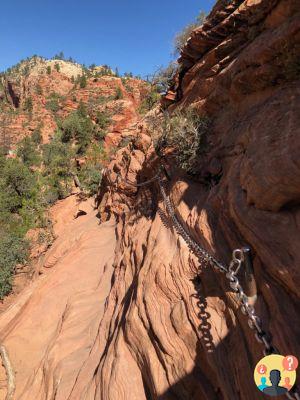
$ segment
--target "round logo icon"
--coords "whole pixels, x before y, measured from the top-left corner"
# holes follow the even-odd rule
[[[257,388],[265,394],[273,397],[282,395],[289,391],[295,383],[296,379],[296,370],[298,366],[298,361],[296,357],[291,355],[285,356],[275,354],[266,356],[259,361],[256,366],[254,372],[254,378]]]

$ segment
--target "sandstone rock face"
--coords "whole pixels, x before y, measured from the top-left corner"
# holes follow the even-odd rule
[[[86,88],[81,88],[79,84],[75,84],[74,80],[84,72],[79,64],[57,60],[37,60],[28,64],[26,73],[22,70],[13,73],[1,81],[4,91],[1,97],[8,101],[0,105],[0,143],[14,146],[18,142],[25,136],[30,136],[36,128],[41,128],[44,143],[48,142],[57,127],[56,119],[65,117],[77,108],[81,101],[89,108],[93,107],[94,113],[98,110],[102,111],[106,105],[113,115],[113,122],[109,129],[108,142],[110,137],[120,137],[120,131],[128,128],[138,121],[139,115],[137,109],[149,89],[146,83],[140,79],[130,78],[123,79],[112,76],[88,77]],[[46,105],[52,93],[60,97],[59,104],[60,108],[55,115]],[[32,100],[32,113],[25,109],[28,99]],[[123,99],[117,100],[115,98],[117,88],[121,91]],[[47,74],[47,67],[51,68],[51,73]],[[9,109],[8,104],[14,107]]]
[[[99,330],[99,324],[103,315],[106,298],[109,292],[115,243],[115,230],[113,220],[99,226],[91,200],[85,207],[88,212],[77,219],[69,218],[59,210],[54,210],[59,219],[64,217],[65,225],[64,230],[59,226],[55,228],[58,238],[46,256],[40,268],[41,276],[28,287],[1,318],[1,326],[6,326],[1,333],[1,342],[7,346],[16,377],[16,387],[15,398],[30,400],[34,398],[44,399],[53,398],[67,399],[71,395],[75,382],[82,383],[77,376],[89,358],[93,346],[99,342],[103,343],[106,339]],[[91,370],[81,379],[91,387],[93,378],[86,382],[87,377],[94,374]],[[5,388],[1,389],[0,398],[5,398]],[[77,391],[75,399],[84,398]],[[5,372],[1,370],[1,377],[5,379]]]
[[[262,355],[262,346],[255,339],[224,276],[199,262],[173,227],[156,183],[139,187],[131,184],[152,178],[160,165],[145,126],[138,123],[127,128],[137,135],[134,142],[119,151],[105,171],[98,199],[98,214],[87,205],[79,205],[81,212],[71,212],[79,217],[65,226],[69,213],[60,203],[57,207],[57,240],[39,264],[40,276],[19,296],[17,300],[0,318],[0,339],[7,349],[16,373],[16,390],[14,399],[105,400],[257,400],[262,398],[253,381],[253,368]],[[167,189],[178,216],[193,237],[208,251],[224,263],[229,263],[233,249],[249,243],[254,252],[254,273],[258,289],[255,307],[263,322],[264,329],[272,333],[274,345],[284,354],[300,355],[299,292],[299,175],[299,72],[296,59],[299,36],[299,2],[295,0],[246,0],[248,1],[218,2],[204,27],[194,32],[181,56],[182,69],[173,88],[177,100],[169,108],[192,105],[213,120],[198,182],[179,175],[167,156],[164,162],[171,176]],[[171,103],[175,96],[169,95],[167,103]],[[73,209],[72,199],[67,206]]]

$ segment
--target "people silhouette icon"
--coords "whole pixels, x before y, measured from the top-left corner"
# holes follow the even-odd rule
[[[266,387],[267,388],[263,389],[263,393],[272,396],[276,396],[284,394],[287,392],[287,389],[288,388],[279,386],[279,385],[281,378],[281,374],[279,370],[275,369],[274,369],[270,371],[270,375],[269,378],[271,382],[272,386]]]
[[[262,377],[261,380],[261,384],[257,387],[262,391],[267,387],[268,387],[266,383],[267,381],[266,377]]]
[[[290,378],[289,377],[285,377],[285,382],[284,387],[289,391],[292,387],[292,386],[290,382]]]

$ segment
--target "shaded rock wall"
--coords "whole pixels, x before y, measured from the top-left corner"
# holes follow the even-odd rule
[[[97,226],[95,214],[84,215],[63,235],[64,241],[54,245],[41,268],[50,267],[50,272],[38,279],[0,319],[0,336],[10,355],[16,372],[16,399],[36,399],[169,400],[254,400],[262,397],[253,383],[253,368],[262,355],[262,347],[255,339],[224,276],[203,265],[191,254],[183,240],[174,232],[156,184],[137,189],[126,181],[141,182],[153,176],[160,162],[155,155],[147,129],[141,124],[136,131],[136,140],[126,148],[120,150],[105,171],[98,199],[99,216],[103,225]],[[169,105],[170,109],[192,105],[214,122],[207,138],[208,147],[199,160],[202,172],[196,181],[181,176],[168,158],[164,162],[172,177],[167,187],[179,216],[199,243],[223,262],[229,262],[232,249],[247,243],[253,248],[255,277],[258,288],[258,297],[255,306],[263,321],[264,328],[272,332],[274,344],[284,354],[300,354],[299,293],[299,161],[299,78],[296,58],[299,35],[299,3],[291,0],[250,0],[237,2],[218,2],[205,26],[194,32],[181,57],[182,68],[174,87],[177,103]],[[289,50],[286,55],[284,42]]]
[[[247,243],[253,248],[255,276],[258,287],[258,298],[255,306],[263,321],[264,328],[272,333],[274,345],[284,354],[299,353],[299,218],[299,75],[299,2],[293,1],[262,1],[218,2],[206,24],[193,33],[180,58],[180,70],[173,88],[164,101],[170,110],[191,105],[202,115],[208,115],[213,121],[212,129],[207,138],[209,148],[201,155],[199,183],[178,177],[176,169],[169,163],[168,167],[173,178],[169,188],[180,217],[200,243],[224,262],[229,262],[232,249]],[[252,382],[253,368],[262,355],[262,348],[255,340],[246,320],[237,309],[236,301],[223,277],[200,265],[187,250],[185,245],[168,224],[163,205],[154,187],[133,193],[130,185],[122,189],[115,173],[127,174],[132,181],[133,160],[140,150],[139,146],[130,154],[131,160],[128,166],[126,155],[111,166],[106,191],[99,205],[105,219],[112,213],[119,216],[131,210],[134,215],[124,222],[119,241],[122,249],[117,257],[114,283],[108,302],[120,304],[111,319],[115,321],[110,330],[110,344],[101,365],[102,387],[100,391],[103,398],[128,397],[130,383],[122,377],[122,372],[112,376],[106,374],[114,361],[115,371],[123,369],[123,360],[118,357],[124,346],[123,337],[134,359],[127,362],[131,365],[136,364],[141,372],[144,392],[138,394],[138,398],[157,399],[257,399],[261,396]],[[151,177],[155,168],[155,158],[150,150],[138,174],[138,181]],[[196,293],[201,303],[196,305]],[[174,91],[177,99],[172,105]],[[163,211],[155,213],[158,205]],[[118,190],[111,189],[117,184]]]

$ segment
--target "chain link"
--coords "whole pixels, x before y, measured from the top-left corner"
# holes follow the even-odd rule
[[[239,301],[241,310],[244,315],[247,316],[250,329],[254,331],[256,340],[264,346],[263,354],[266,356],[273,354],[279,354],[279,352],[272,344],[271,335],[263,330],[261,319],[256,315],[254,307],[250,303],[236,275],[239,271],[244,260],[243,252],[240,248],[233,251],[232,258],[228,268],[212,256],[195,241],[189,234],[186,229],[181,223],[176,215],[175,210],[169,198],[166,193],[163,180],[159,177],[158,181],[165,205],[170,217],[177,232],[185,241],[189,247],[199,259],[207,264],[210,264],[221,272],[223,272],[228,280],[231,288],[236,294]],[[300,400],[300,395],[295,387],[294,391],[286,392],[286,398]]]
[[[135,183],[128,180],[124,178],[119,174],[117,174],[117,182],[116,182],[118,185],[118,180],[120,180],[129,185],[135,187],[140,187],[148,185],[151,183],[152,183],[158,179],[160,174],[160,171],[159,173],[149,180],[139,183]]]
[[[118,177],[124,182],[135,187],[139,187],[147,185],[157,180],[159,185],[163,200],[174,227],[177,232],[184,240],[190,249],[198,258],[204,264],[213,266],[217,270],[225,274],[226,277],[229,281],[229,285],[236,295],[239,301],[241,310],[248,320],[248,325],[254,332],[256,340],[264,346],[263,355],[279,354],[279,352],[272,344],[272,340],[271,335],[263,330],[262,321],[256,314],[255,309],[249,302],[248,298],[243,289],[236,275],[239,271],[244,260],[243,250],[239,249],[235,249],[232,255],[232,259],[228,267],[223,264],[210,254],[193,239],[178,218],[172,203],[165,190],[164,182],[161,177],[161,168],[156,176],[149,180],[141,183],[134,183],[122,178],[118,173]],[[296,388],[295,388],[285,394],[288,399],[295,400],[300,400],[300,395]]]

